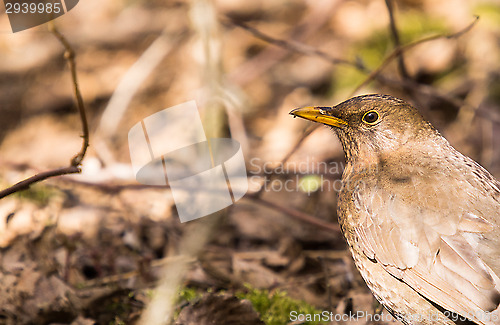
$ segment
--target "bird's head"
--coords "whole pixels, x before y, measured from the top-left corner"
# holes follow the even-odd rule
[[[348,161],[359,158],[364,158],[387,154],[396,151],[404,151],[411,150],[410,146],[419,145],[423,146],[422,150],[431,149],[436,143],[429,142],[429,137],[433,139],[442,138],[439,134],[419,113],[417,109],[402,100],[386,95],[365,95],[352,98],[333,107],[308,107],[300,108],[290,111],[291,115],[327,125],[333,127],[341,141]]]

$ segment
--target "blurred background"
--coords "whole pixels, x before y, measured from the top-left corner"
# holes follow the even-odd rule
[[[249,194],[219,215],[206,243],[189,264],[175,306],[176,324],[203,324],[215,319],[218,324],[329,324],[325,322],[292,322],[289,310],[380,313],[380,308],[355,269],[337,226],[336,203],[344,163],[342,148],[331,130],[287,115],[295,107],[314,105],[331,106],[359,94],[382,93],[405,99],[418,108],[460,152],[470,156],[500,178],[500,3],[496,0],[399,0],[325,0],[109,1],[85,0],[54,22],[76,53],[78,80],[89,121],[90,145],[80,175],[54,178],[0,201],[0,323],[12,324],[135,324],[151,299],[160,271],[178,251],[183,234],[198,221],[180,224],[170,190],[138,185],[131,170],[127,134],[132,126],[152,113],[191,100],[197,100],[207,137],[232,137],[242,145],[250,184]],[[4,188],[38,172],[66,166],[81,147],[81,126],[63,46],[44,25],[14,34],[1,6],[0,27],[0,182]],[[399,56],[396,47],[424,40],[404,49]],[[365,318],[341,323],[368,323]]]

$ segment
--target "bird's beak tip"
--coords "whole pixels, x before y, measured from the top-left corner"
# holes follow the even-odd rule
[[[311,106],[307,107],[297,108],[289,112],[289,114],[295,117],[299,117],[316,122],[337,127],[347,126],[347,122],[341,119],[331,115],[327,112],[332,108],[326,107],[320,107]]]
[[[301,110],[301,108],[296,108],[292,110],[288,113],[291,115],[295,117],[296,115],[297,117],[297,112]]]

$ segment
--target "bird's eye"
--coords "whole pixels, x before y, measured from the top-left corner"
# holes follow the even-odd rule
[[[378,113],[377,112],[372,110],[373,111],[367,111],[369,112],[365,113],[362,119],[363,121],[364,122],[369,125],[373,125],[377,123],[378,122],[380,118]]]

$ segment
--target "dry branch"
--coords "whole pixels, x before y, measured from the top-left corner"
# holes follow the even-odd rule
[[[382,62],[378,67],[369,74],[363,82],[359,85],[351,92],[351,96],[358,92],[364,86],[376,78],[385,67],[393,60],[398,57],[403,53],[416,46],[421,44],[443,38],[450,39],[457,38],[461,36],[473,28],[478,21],[480,17],[476,16],[473,22],[463,29],[457,32],[452,34],[444,35],[440,34],[427,37],[407,44],[403,46],[396,47]]]
[[[17,183],[10,187],[0,191],[0,199],[17,192],[28,189],[33,184],[47,179],[52,177],[70,174],[79,173],[82,171],[79,167],[86,153],[89,143],[89,132],[85,109],[82,97],[78,86],[76,68],[75,53],[71,46],[64,36],[59,32],[52,21],[49,24],[49,29],[61,43],[65,49],[64,57],[67,61],[70,69],[76,103],[79,113],[82,125],[83,139],[81,150],[71,159],[70,166],[42,172]]]

